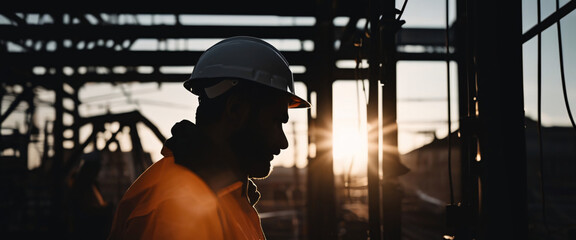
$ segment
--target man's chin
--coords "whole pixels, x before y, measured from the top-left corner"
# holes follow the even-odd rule
[[[269,163],[267,166],[261,166],[253,168],[249,174],[249,177],[253,179],[264,179],[268,177],[271,173],[273,169],[273,165],[272,167]]]

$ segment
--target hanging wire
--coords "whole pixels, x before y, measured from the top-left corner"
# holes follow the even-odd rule
[[[357,54],[356,58],[354,75],[357,82],[356,86],[357,86],[358,89],[358,84],[362,84],[362,92],[363,92],[366,104],[368,103],[368,93],[367,93],[365,84],[364,79],[360,79],[359,75],[360,69],[363,69],[362,65],[363,58],[361,53],[363,45],[363,37],[359,38],[358,43],[354,43],[354,47],[355,46],[357,50]],[[358,102],[359,107],[360,106],[360,102]],[[367,29],[364,30],[367,31]],[[358,98],[359,100],[359,95]]]
[[[450,35],[449,30],[450,32],[449,21],[449,1],[451,0],[446,0],[445,11],[445,42],[446,54],[447,88],[447,100],[448,122],[448,171],[450,194],[450,204],[454,206],[454,193],[452,175],[452,164],[451,153],[452,149],[451,128],[451,89],[450,85],[451,83],[450,72],[451,74],[450,67],[450,41],[449,39]]]
[[[542,62],[542,54],[541,47],[542,43],[541,32],[539,32],[537,36],[538,43],[537,46],[537,132],[538,136],[539,158],[540,170],[541,194],[541,198],[542,218],[543,224],[548,234],[550,234],[550,231],[548,227],[546,215],[546,201],[544,169],[543,143],[541,115],[542,111]],[[539,0],[537,2],[537,22],[540,23],[541,21],[541,1]]]
[[[568,96],[566,88],[566,84],[564,67],[563,54],[562,40],[561,27],[560,18],[556,24],[557,25],[558,43],[560,67],[560,71],[562,86],[563,93],[565,104],[569,118],[571,122],[573,129],[576,130],[576,125],[572,114],[570,109],[570,105],[568,100]],[[556,11],[558,11],[559,7],[559,0],[556,0]]]

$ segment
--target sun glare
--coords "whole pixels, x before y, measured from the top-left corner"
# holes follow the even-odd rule
[[[366,95],[364,91],[368,89],[359,82],[355,81],[336,81],[333,86],[334,94],[334,107],[333,136],[333,148],[334,170],[335,174],[365,174],[367,165],[368,147],[366,112]]]
[[[367,138],[366,133],[357,128],[351,127],[334,128],[333,148],[334,168],[335,173],[364,173],[366,168],[367,160]]]

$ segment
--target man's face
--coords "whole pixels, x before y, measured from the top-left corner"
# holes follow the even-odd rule
[[[253,108],[243,127],[233,134],[231,140],[231,145],[236,152],[239,160],[240,167],[252,178],[264,178],[268,176],[271,170],[271,162],[274,156],[279,154],[281,150],[288,148],[288,142],[283,130],[283,124],[288,121],[288,104],[286,99],[279,99],[263,106],[261,109]]]

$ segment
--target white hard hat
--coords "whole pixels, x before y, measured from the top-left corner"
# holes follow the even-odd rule
[[[199,59],[189,79],[184,82],[184,87],[193,93],[198,95],[199,91],[203,91],[210,98],[218,96],[237,84],[238,79],[242,79],[251,81],[278,89],[288,94],[291,98],[290,108],[305,108],[310,107],[310,103],[294,94],[294,80],[288,63],[282,54],[274,47],[270,44],[258,38],[243,36],[238,36],[225,39],[212,46],[203,53]],[[206,84],[206,80],[215,79],[214,84]],[[223,81],[220,79],[228,79]]]

